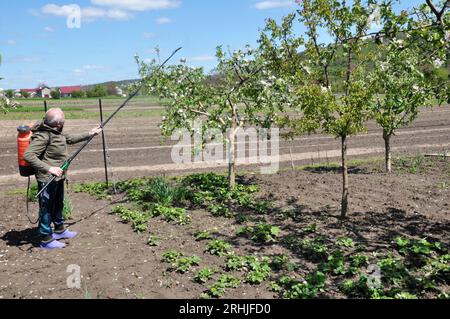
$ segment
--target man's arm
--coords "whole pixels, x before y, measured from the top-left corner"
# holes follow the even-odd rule
[[[99,127],[97,127],[93,129],[88,133],[75,135],[67,134],[63,134],[65,137],[68,145],[69,144],[76,144],[87,140],[92,136],[97,135],[103,130]]]
[[[39,158],[46,149],[49,142],[49,138],[50,138],[48,134],[38,132],[33,134],[31,141],[24,155],[24,160],[30,164],[35,170],[40,171],[47,173],[50,170],[51,166],[43,162]]]
[[[80,134],[68,134],[65,133],[63,134],[65,137],[68,145],[76,144],[87,140],[91,137],[90,133]]]

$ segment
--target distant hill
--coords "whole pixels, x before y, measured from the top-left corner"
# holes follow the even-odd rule
[[[138,81],[140,80],[138,79],[129,79],[131,80],[112,81],[105,82],[101,83],[97,83],[93,84],[85,85],[82,86],[82,90],[85,91],[89,90],[93,88],[97,85],[105,86],[105,87],[114,85],[115,86],[122,88],[122,89],[127,87],[129,85]]]

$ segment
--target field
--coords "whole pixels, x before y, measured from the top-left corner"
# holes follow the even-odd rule
[[[134,184],[118,183],[119,193],[111,196],[102,192],[101,184],[91,188],[79,184],[104,181],[101,139],[96,139],[71,167],[68,195],[73,205],[72,219],[67,222],[80,235],[64,250],[56,252],[39,251],[34,227],[27,222],[23,192],[27,181],[17,175],[15,140],[17,126],[27,121],[35,121],[43,116],[38,110],[40,101],[30,101],[31,112],[8,114],[0,119],[0,201],[0,298],[13,298],[282,298],[411,297],[428,298],[447,297],[450,293],[448,268],[450,175],[449,157],[424,157],[425,153],[441,153],[450,148],[450,106],[423,110],[413,126],[399,130],[393,140],[394,174],[383,174],[383,143],[380,130],[372,123],[368,123],[368,133],[351,138],[349,144],[350,166],[351,208],[349,220],[339,221],[339,210],[341,180],[338,166],[340,142],[326,135],[305,136],[289,142],[280,141],[280,171],[273,175],[261,175],[256,165],[239,166],[242,192],[235,194],[209,194],[197,187],[211,183],[211,189],[221,189],[221,176],[195,175],[204,182],[187,182],[193,173],[212,171],[224,172],[226,168],[215,164],[173,164],[170,157],[173,141],[162,142],[159,129],[162,108],[157,102],[138,98],[105,130],[115,181],[137,179]],[[65,129],[69,132],[85,131],[98,124],[97,102],[93,100],[64,105],[70,109]],[[143,196],[141,191],[153,181],[141,177],[166,177],[164,184],[170,188],[187,187],[191,194],[201,193],[207,197],[177,197],[155,208],[157,200]],[[382,289],[370,289],[357,283],[371,265],[378,265],[383,273]],[[80,289],[68,289],[66,282],[68,265],[80,265],[82,278]],[[105,100],[105,111],[110,113],[121,100]],[[37,204],[32,204],[34,219]]]

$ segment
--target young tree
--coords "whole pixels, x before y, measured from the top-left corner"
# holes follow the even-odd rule
[[[192,132],[194,121],[200,117],[202,118],[203,132],[209,129],[218,129],[223,134],[228,153],[228,176],[230,189],[235,188],[235,168],[236,164],[235,141],[238,130],[248,125],[266,128],[272,127],[277,107],[283,95],[283,80],[272,77],[265,67],[264,60],[255,55],[254,51],[248,45],[245,50],[239,50],[226,54],[221,47],[217,48],[216,55],[218,62],[215,72],[220,75],[217,81],[209,81],[209,77],[205,74],[202,68],[191,68],[183,61],[177,65],[167,67],[157,71],[156,62],[146,64],[137,58],[140,68],[140,72],[147,89],[151,93],[156,93],[170,101],[170,105],[166,109],[165,116],[161,126],[164,136],[171,136],[177,129],[186,128]],[[154,74],[149,78],[147,74]]]
[[[385,144],[386,171],[391,173],[391,138],[396,129],[410,124],[417,118],[420,106],[432,105],[433,97],[437,99],[439,104],[450,98],[448,82],[449,71],[448,66],[450,48],[449,44],[450,36],[448,29],[450,19],[445,2],[441,5],[442,9],[437,9],[431,0],[427,0],[425,3],[413,8],[409,11],[403,11],[397,14],[391,6],[381,6],[380,12],[384,27],[376,36],[378,54],[374,81],[377,85],[379,91],[374,107],[376,121],[383,129],[383,137]],[[447,63],[447,69],[442,67]]]
[[[72,93],[72,98],[83,98],[85,95],[86,94],[82,91],[75,91],[73,92]]]
[[[22,91],[20,92],[22,97],[24,98],[28,98],[30,97],[30,93],[24,90],[20,90]]]
[[[98,98],[107,96],[108,94],[107,90],[104,86],[100,85],[96,85],[95,87],[89,90],[88,90],[86,94],[88,98],[91,98],[98,97]]]
[[[388,45],[387,52],[383,52],[385,56],[379,60],[376,64],[374,76],[374,81],[378,88],[378,94],[374,103],[374,110],[376,122],[383,128],[383,137],[385,144],[385,156],[386,172],[391,172],[391,139],[397,129],[408,125],[416,119],[419,113],[419,107],[424,106],[427,104],[431,105],[434,96],[432,87],[421,69],[423,62],[419,54],[416,50],[404,49],[400,41],[395,41]]]
[[[274,20],[269,20],[260,41],[266,57],[272,57],[273,65],[282,65],[280,76],[292,79],[294,95],[292,99],[292,107],[300,113],[294,117],[285,115],[283,123],[290,131],[292,136],[320,129],[324,132],[340,138],[341,142],[343,187],[341,205],[341,217],[344,218],[348,215],[349,199],[348,169],[347,160],[348,137],[365,131],[365,121],[371,117],[370,103],[374,95],[373,83],[367,80],[368,70],[373,58],[369,49],[370,41],[364,39],[376,17],[377,10],[376,1],[366,1],[356,0],[350,3],[326,0],[298,0],[299,8],[296,13],[286,17],[279,26]],[[298,27],[294,24],[295,18],[306,31],[305,37],[294,35]],[[343,61],[337,61],[338,57],[343,57]]]
[[[59,89],[54,89],[56,90],[52,90],[50,94],[52,99],[60,99],[61,97],[61,93]]]
[[[12,99],[14,96],[14,90],[10,89],[9,89],[5,91],[5,94],[7,98]]]

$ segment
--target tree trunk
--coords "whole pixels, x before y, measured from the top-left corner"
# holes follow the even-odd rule
[[[234,188],[235,186],[235,139],[235,135],[234,134],[230,134],[229,147],[229,155],[228,174],[229,188],[230,190]]]
[[[343,185],[343,190],[341,204],[341,218],[345,219],[347,217],[348,209],[348,197],[349,193],[348,184],[348,174],[347,153],[347,136],[342,136],[341,138],[342,154],[342,163]]]
[[[392,166],[391,161],[392,163],[391,156],[391,147],[390,143],[392,135],[386,132],[383,133],[383,137],[385,144],[385,157],[386,171],[387,173],[391,173],[392,171]]]
[[[228,168],[228,176],[229,188],[230,190],[234,188],[235,186],[235,173],[236,153],[235,149],[236,129],[237,125],[235,116],[233,116],[233,119],[232,126],[228,133],[228,161],[229,159]]]

